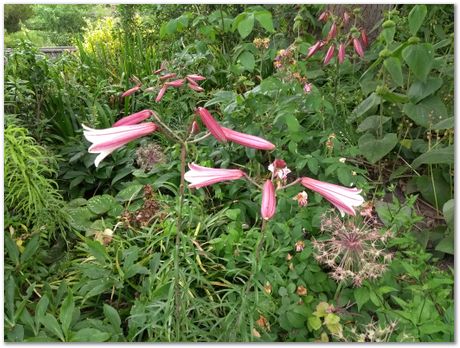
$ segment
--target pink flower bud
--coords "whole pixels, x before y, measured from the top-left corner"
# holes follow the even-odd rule
[[[190,170],[184,174],[184,179],[189,182],[190,182],[189,187],[192,188],[199,188],[203,187],[217,183],[230,180],[237,180],[245,176],[244,172],[238,169],[228,169],[212,168],[200,166],[193,163],[188,164]]]
[[[161,72],[165,70],[164,66],[163,68],[162,66],[161,68],[154,71],[152,72],[157,75],[161,73]]]
[[[342,43],[340,43],[338,51],[338,60],[341,65],[344,61],[345,57],[345,45]]]
[[[162,76],[160,76],[160,80],[165,80],[176,77],[178,75],[175,73],[168,73],[170,74],[166,74]]]
[[[194,135],[199,133],[200,132],[200,128],[197,122],[195,121],[193,121],[190,128],[190,134],[193,134]]]
[[[368,38],[365,30],[363,30],[365,29],[361,30],[361,39],[365,48],[366,47],[368,46]]]
[[[275,213],[276,207],[276,199],[274,186],[271,180],[267,180],[264,185],[263,188],[262,194],[261,213],[263,219],[268,220],[272,218]]]
[[[149,110],[146,109],[141,111],[122,118],[113,124],[113,127],[116,127],[126,125],[130,125],[137,124],[141,122],[150,117],[153,113],[153,111]]]
[[[189,83],[188,82],[188,87],[193,90],[199,92],[201,92],[205,90],[201,87],[195,84]]]
[[[155,100],[157,102],[161,101],[161,100],[163,97],[168,87],[169,86],[163,85],[158,94]]]
[[[141,86],[139,85],[136,86],[124,92],[121,96],[122,97],[124,97],[129,96],[133,94],[141,88]]]
[[[327,65],[330,61],[332,58],[334,54],[335,49],[335,45],[331,45],[328,50],[324,58],[324,62],[323,60],[324,65]]]
[[[346,10],[343,14],[343,22],[346,26],[347,25],[350,19],[350,16],[348,12]]]
[[[334,22],[331,27],[327,36],[327,41],[331,40],[331,39],[335,38],[335,37],[337,33],[337,27],[335,22]]]
[[[321,41],[317,41],[314,45],[309,48],[308,53],[306,58],[308,59],[309,58],[314,54],[324,45],[323,41],[319,40]]]
[[[329,17],[329,12],[327,11],[323,11],[318,18],[319,21],[326,22]]]
[[[304,87],[303,88],[305,93],[309,94],[311,92],[312,88],[312,84],[310,83],[305,83]]]
[[[219,124],[212,116],[208,110],[202,107],[199,107],[196,111],[196,112],[204,124],[213,136],[220,142],[226,142],[227,138],[222,128]]]
[[[171,82],[166,82],[164,85],[168,87],[175,87],[175,88],[179,87],[183,85],[185,80],[183,79],[177,79],[179,80],[169,81]]]
[[[360,39],[354,38],[353,40],[353,44],[355,52],[362,58],[364,57],[364,54],[363,49],[359,40]]]
[[[187,76],[187,77],[195,81],[201,81],[206,79],[207,78],[197,74],[190,74],[188,75]]]

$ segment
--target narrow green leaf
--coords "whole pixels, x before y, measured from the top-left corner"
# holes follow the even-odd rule
[[[422,164],[454,164],[454,146],[450,145],[443,148],[436,148],[429,151],[423,154],[418,157],[412,162],[412,166],[414,169],[418,168]]]
[[[23,264],[29,260],[35,253],[39,247],[40,237],[38,233],[33,235],[33,236],[28,242],[21,256],[21,263]]]
[[[55,317],[48,313],[42,319],[42,323],[49,332],[57,336],[60,340],[64,342],[65,340],[63,333],[59,324]]]
[[[75,307],[75,302],[74,304],[73,296],[71,291],[70,289],[67,296],[64,300],[60,309],[59,317],[62,327],[63,333],[64,331],[65,336],[67,336],[70,326],[72,319],[73,312]]]
[[[427,13],[427,9],[426,5],[415,5],[409,13],[408,19],[409,25],[409,29],[412,35],[415,36],[418,31],[421,25],[422,25]]]

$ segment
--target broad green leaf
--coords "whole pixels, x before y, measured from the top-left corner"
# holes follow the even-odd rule
[[[36,307],[35,314],[36,329],[38,330],[40,322],[41,322],[44,317],[49,304],[49,301],[48,296],[45,295],[40,299]]]
[[[397,145],[398,141],[397,135],[394,133],[386,133],[382,139],[377,139],[374,135],[370,133],[365,133],[358,141],[358,147],[362,155],[368,159],[371,163],[375,163],[386,155]]]
[[[139,193],[140,193],[143,187],[143,185],[139,184],[131,184],[119,192],[118,193],[115,198],[120,201],[123,202],[129,201],[134,199],[140,197]]]
[[[50,332],[58,337],[61,341],[65,341],[65,339],[62,331],[56,318],[52,315],[48,313],[42,318],[42,320],[41,321],[45,328]]]
[[[383,99],[392,103],[399,103],[397,104],[406,103],[410,100],[409,99],[405,94],[397,93],[388,90],[386,91],[382,91],[380,95]]]
[[[380,104],[381,100],[379,96],[374,93],[373,92],[370,96],[363,101],[353,110],[351,115],[350,117],[350,121],[352,121],[368,112],[373,108]]]
[[[307,321],[310,326],[313,330],[317,330],[321,328],[322,323],[320,318],[316,316],[310,316],[309,318],[308,316],[308,321]]]
[[[400,59],[395,57],[390,57],[386,59],[385,58],[384,65],[386,69],[390,74],[393,80],[398,86],[402,86],[404,82],[403,77],[401,63]]]
[[[64,300],[60,309],[59,317],[64,334],[67,336],[70,326],[72,319],[73,312],[75,307],[75,302],[74,304],[73,296],[71,291],[70,289],[67,296]]]
[[[22,264],[28,261],[36,252],[39,246],[40,240],[40,235],[37,233],[29,240],[21,256],[21,262]]]
[[[271,33],[275,31],[274,30],[272,16],[271,12],[263,10],[255,12],[255,18],[260,24],[264,29]]]
[[[237,220],[240,215],[241,211],[241,210],[237,208],[238,209],[227,209],[229,210],[225,211],[225,214],[229,219],[234,221]]]
[[[320,302],[316,307],[315,313],[314,311],[313,314],[314,315],[320,318],[326,316],[330,307],[330,305],[326,302]]]
[[[369,294],[369,289],[363,286],[363,287],[356,288],[354,291],[354,297],[357,303],[358,309],[358,311],[360,311],[363,305],[368,302],[370,297]]]
[[[297,119],[294,115],[290,114],[288,115],[286,115],[285,120],[288,127],[289,132],[292,133],[296,133],[299,131],[300,127],[300,125]]]
[[[411,45],[405,48],[402,52],[402,57],[409,67],[412,73],[420,80],[425,81],[432,67],[434,60],[434,51],[431,44],[425,43],[421,43],[419,44]]]
[[[436,250],[449,254],[454,255],[455,249],[454,235],[452,232],[451,234],[444,238],[439,242],[435,248],[435,250]]]
[[[102,342],[106,341],[110,338],[110,334],[98,330],[93,328],[85,328],[80,330],[73,335],[71,339],[72,342]]]
[[[420,103],[416,104],[409,103],[403,106],[403,112],[410,118],[418,125],[426,128],[430,128],[430,126],[438,123],[443,119],[447,118],[447,111],[446,107],[442,101],[438,96],[431,96],[421,101]]]
[[[421,155],[415,159],[412,163],[412,167],[415,169],[422,164],[454,164],[454,145],[450,145],[442,148],[436,148],[429,151]]]
[[[254,15],[253,13],[249,13],[244,15],[243,19],[240,20],[237,27],[238,31],[240,35],[243,39],[247,37],[252,31],[254,26]]]
[[[92,212],[96,214],[100,215],[105,213],[111,209],[115,202],[114,198],[112,196],[104,194],[105,195],[99,196],[95,196],[88,200],[87,205],[88,209]]]
[[[245,51],[241,53],[238,58],[239,63],[247,70],[249,71],[253,71],[255,66],[255,60],[254,56],[251,52],[247,51]]]
[[[287,319],[292,328],[303,328],[305,325],[305,320],[306,318],[302,315],[298,313],[296,313],[292,311],[288,311],[286,314]]]
[[[358,126],[357,129],[358,132],[373,131],[375,131],[380,128],[380,126],[392,119],[389,117],[376,115],[372,115],[363,120]]]
[[[116,333],[117,332],[121,332],[121,320],[119,315],[116,309],[111,306],[107,304],[103,304],[103,311],[105,316],[109,321]]]
[[[388,45],[393,42],[395,33],[396,33],[396,27],[394,26],[395,27],[384,28],[382,29],[381,34],[385,41],[387,45]]]
[[[97,241],[86,239],[86,243],[88,247],[89,251],[99,262],[104,263],[106,259],[106,257],[108,257],[107,253],[103,245]]]
[[[416,34],[423,22],[427,13],[427,9],[426,5],[415,5],[409,13],[408,19],[409,25],[409,29],[412,35],[416,35]]]
[[[453,129],[454,127],[454,117],[450,117],[450,118],[445,119],[437,123],[433,126],[432,127],[433,130],[438,130]]]
[[[425,98],[431,95],[435,92],[441,87],[443,83],[443,79],[438,77],[429,77],[425,82],[421,81],[415,81],[410,87],[407,93],[408,96],[411,100],[415,104],[419,102]]]
[[[454,199],[451,199],[444,204],[443,208],[443,212],[444,218],[448,226],[453,227],[454,225]]]
[[[451,188],[449,184],[443,177],[443,169],[439,168],[433,168],[432,172],[433,180],[432,180],[431,176],[425,175],[419,176],[414,178],[417,188],[420,192],[425,200],[431,204],[438,209],[441,209],[445,202],[452,198]]]

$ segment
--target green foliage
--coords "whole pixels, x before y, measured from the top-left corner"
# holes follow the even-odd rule
[[[19,31],[21,28],[21,24],[25,22],[29,18],[33,15],[34,11],[33,10],[33,6],[31,5],[9,4],[5,4],[4,7],[4,22],[5,30],[9,33],[13,33]]]

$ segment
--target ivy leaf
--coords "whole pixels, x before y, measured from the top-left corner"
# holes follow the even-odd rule
[[[397,145],[398,141],[397,135],[394,133],[386,133],[382,139],[377,139],[374,135],[370,133],[365,133],[358,141],[358,147],[362,155],[366,157],[371,163],[375,163],[386,155]]]
[[[425,81],[433,65],[434,59],[434,51],[432,45],[427,43],[420,43],[422,44],[417,44],[406,47],[402,52],[402,57],[409,67],[412,73],[420,80]]]
[[[255,60],[254,56],[251,52],[247,51],[243,51],[238,58],[239,63],[247,70],[249,71],[253,71],[255,66]]]

